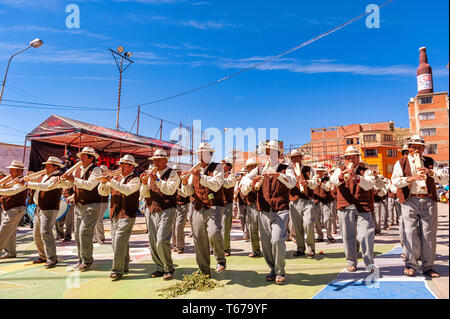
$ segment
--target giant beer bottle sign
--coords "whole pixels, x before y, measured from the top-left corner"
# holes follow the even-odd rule
[[[425,73],[427,74],[421,74],[417,76],[417,80],[418,90],[419,91],[430,89],[433,89],[432,80],[432,75],[429,73]]]

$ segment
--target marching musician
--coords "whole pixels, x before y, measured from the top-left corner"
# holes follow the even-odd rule
[[[0,187],[7,186],[6,188],[0,188],[0,195],[3,199],[3,217],[1,221],[0,232],[0,259],[12,258],[16,258],[16,235],[17,227],[26,210],[26,202],[28,194],[27,188],[23,185],[15,182],[22,178],[25,167],[20,161],[14,160],[8,167],[13,185],[0,185]]]
[[[260,173],[257,167],[247,174],[242,180],[242,191],[243,195],[247,195],[258,184],[256,188],[257,198],[256,202],[259,213],[259,228],[261,240],[262,251],[266,262],[270,268],[270,273],[266,278],[267,281],[274,281],[278,284],[282,284],[286,280],[285,275],[285,263],[287,231],[287,221],[289,213],[289,190],[295,186],[296,182],[296,178],[292,169],[288,165],[279,163],[279,159],[282,155],[283,151],[280,147],[277,140],[267,142],[265,149],[268,161]]]
[[[196,259],[197,263],[201,272],[210,277],[210,243],[217,262],[216,272],[221,274],[226,268],[226,261],[223,247],[224,243],[221,232],[222,228],[223,185],[224,181],[224,173],[223,166],[212,161],[214,151],[208,143],[201,142],[196,152],[199,163],[199,169],[193,169],[187,173],[190,176],[183,178],[182,190],[193,199],[192,225]]]
[[[1,226],[2,214],[3,216],[2,201],[2,196],[0,196],[0,224]],[[6,177],[7,175],[5,170],[4,169],[0,169],[0,180]]]
[[[311,257],[315,255],[314,216],[314,190],[317,186],[317,179],[314,178],[314,172],[311,167],[302,164],[302,153],[300,149],[293,149],[289,155],[293,166],[299,167],[299,172],[296,172],[296,184],[290,191],[290,216],[295,233],[297,249],[292,255],[296,257],[304,255],[307,247],[309,256]],[[305,245],[305,232],[306,234],[306,248]]]
[[[235,200],[234,202],[236,215],[240,222],[243,234],[243,241],[249,241],[250,239],[249,222],[249,218],[247,206],[248,204],[246,200],[247,196],[243,196],[240,190],[241,190],[242,174],[239,178],[239,182],[237,182],[234,190],[235,196]]]
[[[423,156],[426,144],[423,138],[418,135],[413,135],[408,142],[409,154],[403,157],[395,163],[393,174],[391,179],[394,186],[398,188],[397,196],[401,205],[401,212],[404,225],[404,236],[406,251],[406,256],[404,274],[408,276],[412,276],[421,269],[424,274],[430,277],[436,278],[441,276],[434,270],[434,265],[436,249],[436,242],[438,219],[437,201],[438,201],[435,183],[444,184],[448,183],[448,174],[444,170],[440,170],[435,162],[431,157]],[[419,259],[422,263],[421,268],[419,265]]]
[[[94,243],[98,243],[99,245],[103,245],[105,241],[104,227],[104,223],[103,221],[105,213],[108,208],[109,202],[109,196],[101,196],[100,210],[98,215],[98,219],[95,226],[93,241]],[[105,165],[101,165],[100,168],[104,174],[110,171],[108,167]]]
[[[176,203],[177,201],[175,222],[173,223],[172,234],[172,252],[176,252],[180,254],[184,253],[185,241],[185,236],[184,229],[186,224],[190,203],[190,197],[183,193],[181,189],[181,183],[177,190],[177,194]],[[177,173],[180,178],[182,170],[176,165],[174,165],[173,168]]]
[[[375,177],[372,171],[366,169],[360,161],[360,153],[354,146],[350,146],[344,151],[345,169],[337,168],[329,180],[337,187],[337,206],[340,224],[341,233],[343,240],[347,264],[347,270],[354,273],[357,269],[357,241],[361,244],[363,260],[367,268],[372,272],[374,271],[373,251],[375,234],[374,233],[374,223],[371,212],[373,212],[374,207],[372,190],[375,182]]]
[[[123,275],[128,273],[130,257],[129,252],[129,241],[139,207],[139,192],[141,185],[139,177],[135,172],[135,169],[138,165],[132,155],[126,154],[119,161],[120,169],[121,174],[115,177],[105,174],[101,180],[101,184],[98,187],[98,191],[101,196],[107,196],[111,195],[110,211],[111,225],[111,234],[113,253],[114,253],[113,262],[110,274],[110,278],[115,281],[121,279]]]
[[[318,184],[314,191],[315,213],[315,226],[318,238],[323,240],[323,235],[322,226],[326,226],[327,238],[330,243],[336,242],[332,235],[332,221],[333,217],[331,203],[332,205],[333,198],[330,191],[332,186],[328,176],[326,176],[326,168],[323,164],[319,164],[315,170],[317,174],[317,178]],[[323,216],[323,225],[321,222],[322,218]]]
[[[375,233],[376,236],[381,234],[381,229],[383,224],[384,230],[388,229],[388,214],[386,202],[387,193],[387,189],[385,184],[383,175],[378,174],[375,180],[375,184],[373,189],[374,199]]]
[[[228,157],[222,160],[222,165],[224,172],[223,197],[224,204],[222,222],[222,235],[224,242],[224,252],[225,256],[230,256],[231,253],[230,236],[232,224],[233,212],[233,207],[234,191],[236,183],[236,176],[232,173],[233,164],[233,160]]]
[[[170,243],[172,234],[172,229],[176,214],[177,198],[177,192],[180,182],[180,178],[175,170],[166,166],[169,158],[164,150],[158,149],[149,159],[153,161],[154,167],[151,171],[142,174],[141,179],[142,183],[141,192],[146,201],[146,210],[145,214],[149,229],[149,241],[152,258],[156,265],[157,269],[151,275],[152,278],[161,277],[165,280],[173,279],[174,267],[171,255]]]
[[[97,187],[100,182],[100,178],[102,175],[102,170],[94,164],[99,156],[92,147],[85,147],[76,156],[80,159],[81,165],[72,174],[63,174],[60,178],[60,184],[65,188],[74,188],[74,199],[75,229],[74,233],[77,246],[78,260],[78,269],[81,271],[87,271],[94,261],[93,254],[93,240],[94,232],[100,209],[101,198],[98,192]]]
[[[35,242],[38,252],[39,258],[32,263],[45,263],[45,268],[54,268],[58,262],[57,257],[55,239],[53,233],[53,227],[55,224],[56,217],[59,211],[62,192],[62,188],[56,188],[50,189],[51,185],[57,180],[57,177],[61,175],[61,170],[65,165],[58,157],[50,156],[47,161],[42,163],[45,167],[46,175],[41,176],[39,181],[34,182],[32,181],[26,182],[22,178],[20,182],[28,188],[35,191],[33,197],[37,207],[34,214],[33,227],[33,233]]]
[[[239,186],[239,199],[243,200],[246,205],[247,211],[246,217],[249,233],[252,251],[248,256],[252,258],[262,257],[262,254],[259,239],[259,229],[258,227],[259,213],[256,202],[257,196],[255,190],[250,190],[245,197],[243,195],[240,187]],[[254,159],[251,158],[246,161],[246,171],[249,172],[253,171],[254,169],[258,167],[258,162]]]

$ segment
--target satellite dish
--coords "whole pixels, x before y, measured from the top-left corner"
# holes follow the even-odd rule
[[[120,45],[117,49],[117,50],[119,53],[123,53],[124,52],[124,48],[121,46]]]

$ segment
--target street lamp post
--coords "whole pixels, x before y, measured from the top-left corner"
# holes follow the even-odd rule
[[[36,48],[40,47],[43,43],[43,41],[39,39],[35,39],[28,44],[30,45],[20,51],[17,52],[10,57],[6,70],[4,78],[2,85],[2,89],[0,95],[0,103],[1,103],[5,85],[6,80],[10,64],[13,57],[23,52],[32,47]]]
[[[119,130],[119,117],[120,107],[121,95],[122,77],[122,73],[134,62],[128,58],[132,57],[132,53],[130,52],[125,52],[124,54],[124,48],[120,45],[117,50],[117,52],[111,49],[109,49],[111,52],[113,56],[119,71],[119,84],[118,99],[117,114],[116,125],[116,129]],[[124,68],[124,59],[129,62]],[[116,57],[116,56],[120,57],[120,61]]]

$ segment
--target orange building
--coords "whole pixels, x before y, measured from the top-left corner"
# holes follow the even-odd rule
[[[408,102],[409,118],[411,135],[418,134],[422,136],[428,145],[424,153],[427,154],[439,163],[448,163],[449,159],[449,99],[448,92],[435,93],[421,94],[414,97]]]
[[[347,147],[352,145],[358,148],[361,152],[362,160],[367,163],[371,169],[389,178],[392,174],[394,164],[401,156],[397,150],[404,141],[396,141],[396,129],[393,121],[375,123],[353,124],[342,126],[311,129],[311,137],[310,148],[311,164],[324,163],[334,164],[338,161],[342,160],[342,155]]]

